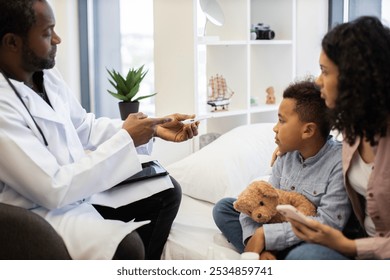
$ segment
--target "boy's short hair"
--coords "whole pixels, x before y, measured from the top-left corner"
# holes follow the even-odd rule
[[[320,132],[325,140],[329,136],[331,127],[329,117],[328,109],[325,103],[324,99],[321,98],[321,94],[319,89],[311,79],[295,82],[289,85],[285,90],[283,94],[283,98],[290,98],[295,100],[296,102],[295,112],[298,114],[299,119],[303,122],[314,122],[318,127]]]

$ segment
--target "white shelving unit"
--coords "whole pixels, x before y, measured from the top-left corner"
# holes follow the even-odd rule
[[[205,23],[205,18],[197,0],[155,0],[155,41],[156,89],[159,93],[156,97],[156,115],[171,113],[173,109],[180,112],[192,112],[198,115],[211,114],[212,118],[202,122],[200,134],[211,132],[224,133],[240,125],[262,122],[276,122],[278,104],[281,100],[284,88],[295,79],[296,73],[296,0],[217,0],[224,14],[225,21],[223,26],[215,26],[211,22]],[[222,75],[226,80],[228,87],[235,92],[227,111],[211,112],[212,108],[207,102],[208,79],[217,74]],[[250,25],[258,23],[268,24],[275,33],[275,38],[271,40],[250,40]],[[265,105],[266,95],[266,88],[274,86],[276,97],[276,105]],[[251,106],[251,97],[258,101],[258,106]]]
[[[210,114],[214,117],[207,122],[205,131],[223,133],[239,125],[251,123],[276,121],[278,104],[272,105],[265,104],[266,94],[265,90],[270,86],[274,87],[276,95],[277,103],[281,101],[283,89],[294,79],[296,66],[295,59],[295,40],[296,0],[218,0],[225,17],[225,24],[220,27],[208,22],[204,23],[204,16],[199,4],[196,5],[196,16],[194,21],[197,27],[197,35],[195,39],[195,48],[197,59],[195,75],[197,82],[196,98],[197,114]],[[206,104],[207,98],[207,82],[210,76],[214,76],[218,74],[226,78],[228,86],[235,92],[227,111],[215,112],[210,113],[212,107]],[[275,33],[275,38],[271,40],[251,40],[250,35],[251,24],[263,23],[269,25]],[[257,106],[251,106],[251,98],[257,101]]]

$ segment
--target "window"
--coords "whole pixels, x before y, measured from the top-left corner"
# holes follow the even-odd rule
[[[140,88],[140,94],[146,95],[154,92],[153,34],[153,0],[87,0],[78,2],[79,8],[80,36],[81,62],[81,101],[84,108],[93,112],[99,117],[103,116],[115,118],[119,118],[118,100],[112,97],[106,90],[113,88],[108,81],[108,74],[106,69],[114,69],[124,74],[131,68],[137,68],[143,65],[148,72]],[[154,115],[154,98],[149,98],[141,101],[140,110],[149,115]]]
[[[360,16],[367,15],[375,16],[381,19],[385,24],[390,25],[390,0],[329,0],[329,29],[339,23],[350,21]]]
[[[121,19],[120,23],[121,33],[121,50],[122,72],[126,74],[129,68],[138,67],[145,65],[144,69],[149,70],[141,84],[140,93],[145,94],[149,94],[154,93],[154,68],[153,45],[153,0],[120,0]],[[154,115],[154,98],[146,98],[140,104],[140,111],[141,111],[149,115]]]

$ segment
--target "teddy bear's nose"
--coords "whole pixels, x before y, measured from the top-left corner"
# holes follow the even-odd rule
[[[257,217],[257,218],[261,218],[262,216],[262,214],[258,214]]]

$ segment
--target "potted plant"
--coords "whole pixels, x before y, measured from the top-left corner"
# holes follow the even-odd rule
[[[120,114],[122,120],[125,120],[130,113],[134,113],[138,112],[139,108],[139,100],[151,97],[158,93],[154,93],[149,95],[141,96],[136,96],[139,90],[142,81],[147,73],[147,71],[143,71],[144,65],[143,65],[137,69],[130,68],[125,78],[121,74],[114,70],[110,71],[111,70],[106,69],[110,76],[109,81],[114,88],[115,88],[116,92],[108,90],[109,93],[114,97],[120,100],[119,105]]]

